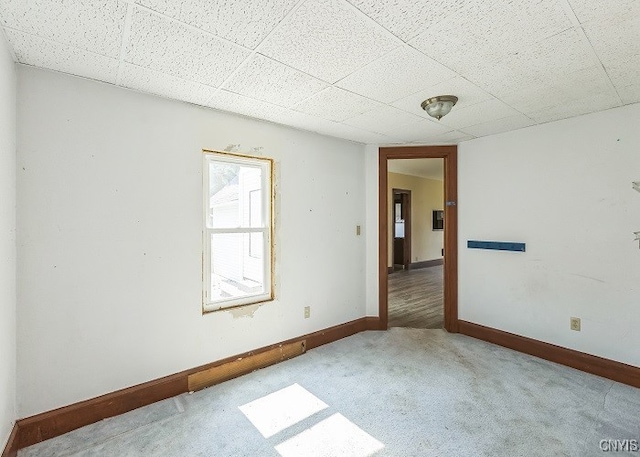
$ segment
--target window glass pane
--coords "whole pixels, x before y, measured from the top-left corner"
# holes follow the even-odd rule
[[[224,234],[211,234],[211,282],[210,301],[215,301],[261,294],[266,291],[264,282],[265,272],[265,266],[261,256],[256,258],[250,255],[252,237],[258,240],[261,246],[265,241],[266,233],[224,233]]]
[[[205,216],[205,266],[203,308],[205,312],[272,299],[271,281],[272,255],[269,239],[272,220],[271,171],[272,163],[270,159],[262,159],[230,154],[212,153],[205,156],[205,183],[204,188]]]
[[[251,233],[249,236],[249,255],[253,258],[258,259],[262,259],[263,255],[264,243],[264,237],[263,233]]]
[[[261,215],[261,205],[256,205],[258,208],[257,219],[252,217],[251,193],[257,191],[259,200],[262,183],[262,168],[257,166],[248,166],[220,161],[210,161],[209,166],[209,192],[208,227],[215,228],[261,227],[263,223]]]
[[[263,223],[262,218],[262,194],[261,190],[254,190],[249,192],[250,199],[249,200],[249,223],[250,227],[261,227]],[[263,255],[263,233],[251,233],[249,239],[249,255],[254,258],[261,259]]]
[[[249,227],[261,227],[263,222],[262,221],[262,194],[260,189],[249,191]]]

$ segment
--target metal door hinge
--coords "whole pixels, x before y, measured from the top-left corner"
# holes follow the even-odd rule
[[[454,201],[447,201],[446,204],[446,206],[456,206],[456,202]]]

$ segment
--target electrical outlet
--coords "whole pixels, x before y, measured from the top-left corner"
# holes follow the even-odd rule
[[[356,235],[359,236],[361,235],[361,227],[362,226],[358,225],[356,227]]]
[[[306,319],[310,318],[310,306],[305,306],[304,309],[304,318]]]
[[[571,330],[577,331],[581,331],[581,319],[576,317],[571,317],[570,320],[570,326]]]

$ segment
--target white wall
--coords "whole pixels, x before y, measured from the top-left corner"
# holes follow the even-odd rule
[[[18,416],[24,417],[286,339],[365,316],[365,238],[356,236],[356,225],[364,225],[364,146],[214,111],[43,70],[18,67],[18,302]],[[245,152],[256,146],[276,161],[276,301],[260,306],[250,318],[227,311],[201,315],[202,148],[219,149],[239,142]],[[305,321],[302,308],[311,305],[311,318]]]
[[[16,122],[16,77],[15,66],[9,53],[7,44],[0,30],[0,260],[0,332],[0,450],[4,448],[16,418],[16,229],[16,146],[15,142]]]
[[[365,277],[366,283],[366,314],[369,316],[379,316],[379,267],[378,263],[379,255],[379,232],[378,228],[379,182],[378,164],[379,150],[378,146],[374,145],[365,145],[365,185],[364,200],[366,211],[366,221],[364,235],[366,239]]]
[[[640,367],[640,331],[640,250],[631,233],[640,230],[640,193],[632,191],[631,182],[640,180],[640,104],[465,142],[459,145],[459,318]],[[526,242],[526,253],[466,249],[468,239],[517,241]],[[570,316],[582,318],[582,332],[569,330]]]

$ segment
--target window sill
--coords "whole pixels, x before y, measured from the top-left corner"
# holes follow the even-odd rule
[[[202,315],[224,311],[233,310],[254,305],[257,305],[272,301],[274,301],[273,295],[261,295],[257,296],[247,297],[243,300],[236,303],[231,304],[227,305],[215,303],[207,304],[203,304],[202,311]]]

